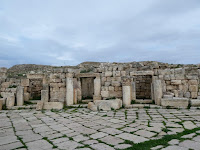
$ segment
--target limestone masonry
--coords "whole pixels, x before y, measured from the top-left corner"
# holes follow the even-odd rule
[[[38,100],[37,109],[62,109],[63,106],[69,106],[77,104],[88,103],[88,108],[95,110],[104,110],[117,109],[123,106],[131,109],[133,103],[154,103],[163,107],[186,108],[190,106],[200,106],[200,86],[199,82],[200,76],[200,65],[191,65],[171,64],[149,61],[144,62],[116,63],[85,62],[75,66],[65,66],[59,67],[36,65],[16,65],[9,69],[4,68],[0,68],[0,106],[5,106],[9,109],[11,109],[15,106],[22,106],[26,102],[32,100]],[[100,103],[98,102],[101,100],[107,100]],[[114,105],[114,100],[117,100]]]

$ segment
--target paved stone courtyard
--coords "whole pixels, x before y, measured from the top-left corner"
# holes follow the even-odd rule
[[[135,143],[139,143],[155,139],[159,139],[168,134],[169,135],[176,134],[182,132],[186,129],[192,130],[192,129],[200,127],[200,110],[176,109],[121,109],[116,111],[102,112],[92,112],[84,108],[72,108],[67,110],[57,111],[47,111],[25,110],[18,110],[0,111],[0,150],[8,150],[13,149],[26,150],[24,149],[33,150],[49,150],[51,149],[56,150],[61,149],[71,150],[75,149],[90,150],[90,149],[99,150],[126,149],[131,147],[131,142]],[[183,136],[180,139],[173,139],[169,141],[167,146],[162,145],[158,145],[149,149],[179,150],[196,149],[200,150],[200,130]]]

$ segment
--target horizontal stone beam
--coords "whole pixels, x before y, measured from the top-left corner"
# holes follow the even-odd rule
[[[132,71],[131,73],[130,71],[130,76],[144,75],[154,75],[154,72],[152,71]]]

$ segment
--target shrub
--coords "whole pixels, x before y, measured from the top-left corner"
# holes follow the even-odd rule
[[[15,85],[11,85],[7,88],[17,88],[17,86]]]

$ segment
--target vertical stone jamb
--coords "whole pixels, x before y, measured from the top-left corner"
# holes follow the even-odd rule
[[[96,77],[94,80],[94,93],[93,100],[101,100],[101,82],[100,77]]]
[[[124,78],[122,81],[122,85],[123,99],[123,106],[125,106],[125,107],[130,105],[131,103],[131,79],[129,78]]]
[[[68,106],[73,105],[74,98],[74,94],[73,81],[73,74],[69,73],[66,75],[66,105]]]
[[[153,93],[154,96],[155,104],[160,105],[161,105],[161,99],[163,94],[162,91],[162,84],[161,80],[155,79],[154,77],[153,82],[154,95]]]
[[[41,101],[46,102],[50,101],[49,100],[49,90],[41,90]]]
[[[133,80],[131,83],[131,100],[136,100],[136,83],[134,79]]]
[[[17,89],[17,94],[16,92],[17,97],[16,95],[17,99],[17,106],[23,106],[24,102],[24,87],[20,86],[18,86]]]
[[[8,97],[7,97],[6,101],[6,105],[8,109],[9,109],[14,106],[15,102],[15,95],[13,95],[15,94],[11,95]]]

